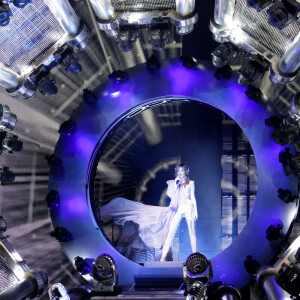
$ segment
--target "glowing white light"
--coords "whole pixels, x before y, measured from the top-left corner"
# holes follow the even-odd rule
[[[120,95],[120,91],[116,91],[116,92],[111,93],[111,97],[113,97],[114,98],[119,96]]]
[[[21,281],[25,278],[25,272],[19,265],[15,265],[13,268],[13,270],[12,270],[16,277]]]

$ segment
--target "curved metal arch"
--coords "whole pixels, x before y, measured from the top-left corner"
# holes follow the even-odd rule
[[[284,233],[286,233],[294,217],[297,207],[296,203],[285,204],[278,199],[277,192],[278,188],[285,188],[297,193],[297,179],[285,176],[278,158],[279,152],[285,148],[276,144],[271,139],[271,129],[264,124],[264,120],[270,116],[269,112],[254,102],[249,100],[244,93],[245,88],[240,86],[233,80],[228,81],[215,79],[213,70],[205,67],[201,70],[192,70],[186,69],[177,61],[164,61],[161,65],[161,69],[153,74],[147,72],[145,65],[140,65],[127,71],[129,75],[129,80],[119,85],[117,91],[111,82],[107,82],[99,86],[94,92],[98,96],[98,101],[92,108],[84,103],[79,106],[71,118],[77,123],[77,128],[71,136],[61,136],[55,149],[55,155],[62,159],[65,172],[63,176],[57,178],[50,173],[49,184],[49,190],[54,189],[60,193],[61,204],[59,208],[50,210],[54,227],[65,227],[72,235],[72,240],[61,244],[65,253],[73,265],[75,256],[93,259],[103,253],[109,253],[116,262],[119,274],[120,283],[129,283],[134,281],[134,276],[143,267],[125,258],[111,246],[97,225],[90,206],[89,191],[89,180],[96,152],[114,126],[125,118],[132,117],[140,110],[162,102],[193,99],[211,105],[223,111],[233,119],[241,128],[248,138],[256,158],[258,178],[257,199],[252,213],[245,227],[234,242],[221,253],[212,259],[214,274],[213,281],[224,281],[240,288],[249,282],[252,277],[244,270],[244,261],[247,255],[251,255],[262,264],[267,264],[274,255],[278,249],[279,243],[270,243],[266,238],[266,230],[268,226],[279,221],[284,225]],[[84,275],[85,280],[92,281],[91,275]]]

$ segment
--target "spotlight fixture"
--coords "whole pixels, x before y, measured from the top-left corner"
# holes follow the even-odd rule
[[[116,267],[115,263],[112,257],[106,254],[105,254],[98,256],[94,262],[93,263],[93,278],[98,282],[95,286],[95,292],[115,292],[118,286],[118,279]]]
[[[134,27],[130,28],[125,28],[123,29],[119,32],[116,40],[120,47],[124,52],[128,52],[132,50],[135,42],[139,35],[137,29]]]
[[[236,58],[238,54],[238,50],[236,47],[229,43],[225,43],[218,45],[218,47],[211,53],[212,55],[212,62],[215,67],[220,68],[228,64],[234,59]]]
[[[127,72],[126,71],[118,70],[119,71],[115,71],[108,76],[108,79],[112,81],[112,82],[116,84],[120,84],[128,80],[129,78],[129,76]]]
[[[269,19],[268,23],[273,26],[279,28],[277,29],[282,29],[284,28],[292,22],[298,19],[299,19],[300,13],[300,3],[295,0],[284,0],[276,2],[272,7],[267,10],[267,12],[269,15]]]
[[[222,282],[222,284],[218,286],[214,292],[214,297],[211,299],[222,300],[240,300],[242,299],[241,292],[235,287],[229,284],[223,284]]]
[[[187,297],[187,299],[194,300],[207,300],[207,285],[201,282],[201,281],[198,281],[194,282],[189,291]]]
[[[183,278],[186,285],[186,293],[190,293],[194,283],[199,282],[200,282],[205,285],[213,276],[213,273],[211,261],[207,260],[206,256],[201,253],[197,252],[193,253],[189,256],[184,264],[183,269]]]
[[[273,225],[271,225],[267,228],[266,233],[267,234],[266,237],[269,241],[275,241],[283,238],[284,236],[283,232],[282,234],[283,226],[279,224],[275,226]]]
[[[7,224],[5,219],[1,216],[0,217],[0,233],[4,233],[5,232],[7,228]]]
[[[156,57],[153,53],[149,59],[148,59],[146,64],[147,68],[147,69],[150,73],[154,73],[155,71],[160,69],[160,63],[157,57]]]
[[[48,291],[49,299],[52,300],[69,300],[71,299],[65,287],[60,283],[56,283],[50,287]]]
[[[97,96],[91,91],[87,89],[84,89],[83,92],[83,101],[87,104],[91,106],[95,104],[98,100]]]
[[[268,127],[279,128],[285,124],[285,119],[284,121],[283,117],[273,116],[269,117],[271,118],[265,119],[265,123]]]
[[[284,203],[291,203],[293,202],[298,198],[289,190],[288,189],[284,190],[280,188],[277,192],[278,192],[278,196],[280,200],[281,199]]]
[[[288,265],[284,264],[283,263],[277,274],[275,278],[276,281],[279,286],[290,294],[292,300],[293,299],[299,299],[300,297],[300,288],[299,290],[300,282],[300,261],[295,262]]]
[[[288,176],[293,175],[297,177],[300,177],[300,156],[293,156],[291,152],[290,148],[285,148],[285,151],[280,152],[279,155],[279,161],[281,164],[282,162],[284,174]]]
[[[50,192],[48,193],[46,197],[47,207],[50,208],[56,208],[60,206],[60,198],[58,192],[54,190],[50,190]]]
[[[215,71],[214,75],[217,80],[224,79],[229,80],[232,76],[233,72],[231,67],[228,65],[226,65],[220,68],[217,68],[216,73]]]
[[[62,176],[64,173],[64,169],[62,164],[62,160],[55,155],[56,154],[53,154],[45,156],[45,158],[47,161],[50,168],[50,170],[54,176]]]
[[[246,86],[255,81],[263,77],[264,73],[268,70],[269,66],[269,62],[266,61],[259,57],[257,57],[253,60],[250,60],[244,63],[238,71],[239,75],[238,79],[238,83],[243,86]]]
[[[15,176],[13,172],[11,171],[9,171],[9,167],[4,165],[1,165],[0,168],[0,184],[3,186],[8,184],[9,183],[13,182],[15,180]]]
[[[56,227],[50,234],[51,236],[56,238],[59,242],[67,242],[71,240],[72,239],[72,235],[71,234],[66,228],[62,227]]]
[[[180,63],[181,61],[182,66],[183,66],[188,69],[194,69],[197,65],[197,60],[195,58],[186,56],[181,56],[179,59]]]
[[[8,4],[4,3],[4,1],[1,1],[0,4],[0,26],[6,26],[8,25],[10,21],[10,17],[12,16],[12,13],[10,9]]]
[[[32,3],[32,0],[13,0],[13,4],[17,7],[21,9],[25,7],[28,3]]]
[[[8,130],[12,130],[15,128],[17,121],[17,117],[15,114],[11,113],[10,108],[6,105],[4,105],[0,104],[0,130],[6,129]]]
[[[271,4],[272,0],[247,0],[247,6],[251,8],[253,8],[257,10],[257,12],[259,12],[263,10],[265,8],[270,4]]]
[[[18,140],[18,136],[8,133],[4,131],[0,131],[0,153],[1,155],[2,151],[9,154],[13,154],[13,152],[20,152],[23,148],[23,142]]]
[[[256,274],[258,270],[260,267],[260,263],[254,259],[253,259],[252,255],[248,255],[250,256],[247,256],[245,261],[244,262],[244,266],[246,270],[249,274]]]
[[[263,94],[260,89],[251,85],[249,85],[246,91],[245,92],[245,93],[249,100],[254,100],[252,101],[259,102],[261,99]]]
[[[50,75],[50,70],[52,66],[49,67],[44,65],[41,65],[41,66],[34,70],[29,76],[29,78],[31,82],[34,86],[38,88],[42,95],[49,94],[49,95],[53,95],[57,94],[58,90],[57,86],[55,85],[56,81],[53,76]]]
[[[275,129],[273,133],[272,132],[271,137],[275,143],[276,143],[283,146],[288,144],[293,143],[298,136],[299,134],[299,130],[298,126],[295,126],[286,124],[286,125],[280,127]]]
[[[75,260],[75,264],[76,270],[82,274],[83,275],[88,275],[91,270],[91,268],[87,262],[81,257],[77,256],[74,260]]]
[[[63,122],[60,127],[58,133],[59,131],[60,135],[65,135],[69,136],[72,135],[76,128],[76,123],[72,120],[70,118],[70,120]]]
[[[153,50],[160,51],[161,51],[165,48],[165,44],[169,41],[171,33],[171,24],[168,20],[167,22],[161,21],[163,22],[152,22],[150,26],[150,30],[148,36],[148,41],[152,46]]]

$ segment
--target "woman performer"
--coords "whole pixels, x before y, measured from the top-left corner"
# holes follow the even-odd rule
[[[101,220],[105,222],[112,220],[119,225],[123,225],[127,221],[132,221],[139,225],[139,235],[144,243],[148,246],[158,249],[162,249],[162,253],[160,261],[164,261],[168,252],[171,247],[175,234],[183,217],[186,219],[192,248],[192,252],[196,252],[197,247],[196,243],[195,222],[198,218],[194,181],[189,180],[188,174],[189,169],[187,164],[181,163],[176,166],[175,171],[176,179],[167,181],[168,187],[167,194],[171,199],[169,207],[152,206],[129,200],[122,198],[116,198],[104,206],[100,210]]]

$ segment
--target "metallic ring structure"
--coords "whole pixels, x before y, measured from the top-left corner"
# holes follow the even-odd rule
[[[148,73],[144,64],[126,71],[129,75],[129,80],[118,85],[116,91],[112,82],[108,81],[97,88],[94,92],[99,99],[93,107],[82,102],[71,117],[78,124],[72,136],[61,136],[55,148],[55,155],[62,159],[65,172],[62,176],[56,177],[50,173],[49,184],[49,189],[58,191],[62,204],[57,208],[50,209],[54,227],[65,227],[72,235],[72,241],[61,243],[63,249],[73,266],[75,257],[79,256],[85,259],[95,259],[103,253],[109,253],[115,260],[119,275],[119,283],[133,283],[135,274],[144,267],[129,260],[114,249],[102,233],[95,220],[90,203],[90,182],[91,172],[97,151],[115,125],[126,118],[130,118],[141,111],[156,105],[163,105],[168,102],[183,100],[195,100],[214,106],[227,114],[241,127],[250,142],[256,159],[258,180],[257,195],[255,205],[248,221],[244,228],[232,244],[218,255],[211,259],[214,274],[213,281],[222,281],[240,288],[245,285],[252,279],[252,275],[247,273],[244,267],[244,261],[247,255],[251,255],[263,265],[268,264],[269,260],[277,253],[280,242],[269,242],[266,237],[266,229],[272,224],[280,222],[283,226],[283,233],[287,233],[297,211],[297,203],[286,204],[278,198],[277,191],[280,188],[288,189],[297,195],[297,178],[285,176],[278,158],[280,151],[285,150],[282,146],[275,144],[271,138],[272,129],[266,126],[264,122],[266,118],[270,117],[270,113],[257,103],[248,99],[245,94],[246,87],[239,86],[234,79],[230,80],[216,80],[213,69],[204,65],[198,70],[185,69],[178,61],[162,61],[160,70],[153,73]],[[94,282],[90,274],[84,276],[88,281]]]

